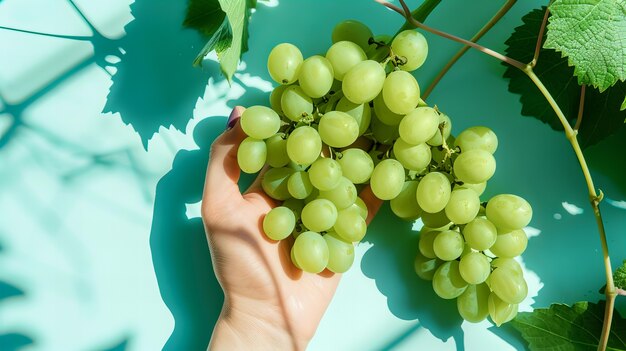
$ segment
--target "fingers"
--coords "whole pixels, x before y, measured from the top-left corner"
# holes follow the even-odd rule
[[[237,161],[237,150],[240,143],[246,136],[239,124],[239,118],[245,109],[240,106],[238,106],[233,109],[229,118],[229,124],[234,124],[234,126],[218,137],[214,142],[211,147],[209,162],[207,169],[203,200],[218,201],[233,199],[241,197],[237,183],[240,175],[240,170]]]
[[[375,196],[371,190],[371,187],[368,185],[360,192],[359,196],[364,202],[368,209],[368,215],[366,221],[368,225],[369,225],[382,205],[383,201],[379,199]]]

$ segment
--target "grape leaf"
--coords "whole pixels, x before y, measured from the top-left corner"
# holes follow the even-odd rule
[[[601,333],[604,313],[604,300],[597,304],[584,301],[570,306],[562,304],[553,304],[547,309],[536,309],[532,312],[520,312],[511,323],[513,327],[519,331],[527,342],[531,351],[559,350],[564,351],[596,351]],[[609,338],[607,350],[618,351],[626,351],[626,320],[621,317],[618,311],[614,309],[612,326]]]
[[[551,15],[547,33],[546,48],[554,49],[568,57],[569,64],[575,67],[575,73],[580,84],[591,85],[597,88],[602,92],[617,82],[626,80],[626,0],[556,0],[550,7]]]
[[[614,275],[613,273],[614,284],[616,287],[621,289],[626,290],[626,260],[624,260],[622,266],[615,270]]]
[[[626,113],[619,111],[623,96],[626,95],[626,82],[619,82],[602,93],[590,86],[586,87],[585,101],[582,123],[579,130],[579,142],[583,149],[618,131],[623,126]],[[534,72],[541,80],[556,101],[567,118],[573,124],[578,114],[581,90],[574,75],[574,68],[568,65],[567,60],[554,50],[542,48]],[[553,110],[545,98],[534,84],[522,71],[508,65],[504,75],[509,80],[509,91],[521,95],[520,99],[522,103],[522,115],[534,117],[548,124],[555,130],[564,130]],[[507,46],[506,55],[522,62],[530,62],[533,57],[538,34],[545,11],[545,7],[533,10],[523,17],[523,25],[517,27],[511,36],[506,42]]]

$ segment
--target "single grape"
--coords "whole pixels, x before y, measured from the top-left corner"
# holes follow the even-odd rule
[[[382,93],[374,99],[373,103],[374,107],[374,111],[378,119],[383,123],[389,126],[398,126],[403,118],[405,114],[397,114],[393,112],[389,109],[384,101]]]
[[[284,91],[288,86],[289,85],[278,85],[280,86],[274,88],[271,93],[270,96],[270,105],[273,110],[277,113],[283,117],[284,113],[282,109],[281,102],[282,95]]]
[[[526,298],[528,291],[527,284],[523,277],[523,275],[516,271],[505,267],[499,267],[494,270],[489,277],[488,283],[492,291],[503,301],[510,304],[517,304],[521,302]]]
[[[518,304],[510,304],[503,301],[493,292],[489,296],[488,303],[489,315],[493,321],[498,327],[507,322],[513,319],[517,314],[518,308]]]
[[[379,143],[386,145],[392,145],[399,136],[398,127],[394,126],[387,125],[380,121],[376,114],[372,114],[371,127],[372,134],[375,140]]]
[[[368,209],[366,204],[365,203],[361,198],[357,196],[355,203],[344,209],[341,211],[351,211],[356,213],[360,216],[365,220],[367,220],[368,213]]]
[[[399,195],[390,201],[390,206],[394,214],[400,218],[407,220],[415,220],[420,216],[421,212],[415,196],[417,190],[418,182],[416,181],[406,181],[403,186],[403,188]]]
[[[371,30],[364,24],[356,20],[345,20],[338,23],[334,28],[332,34],[332,42],[337,43],[341,41],[349,41],[356,44],[364,51],[369,48],[369,39],[373,37]]]
[[[320,120],[318,130],[323,142],[330,146],[339,148],[348,146],[356,140],[359,134],[359,126],[355,119],[350,115],[344,112],[338,111],[332,111],[323,115]]]
[[[334,273],[344,273],[352,266],[354,259],[354,247],[352,243],[343,240],[334,232],[330,231],[323,236],[324,239],[328,247],[329,253],[329,258],[327,268]]]
[[[375,166],[374,170],[370,179],[370,183],[371,189],[375,196],[382,200],[390,200],[398,196],[402,189],[405,179],[405,174],[403,166],[397,160],[391,159],[385,159]]]
[[[309,231],[300,234],[295,240],[293,248],[296,261],[303,270],[310,273],[319,273],[325,269],[329,260],[329,249],[325,239],[318,233]]]
[[[357,192],[356,188],[352,182],[345,177],[341,177],[337,185],[333,188],[327,191],[320,190],[320,193],[319,197],[330,200],[339,210],[344,209],[352,205],[356,200],[357,196]]]
[[[405,116],[400,123],[399,128],[399,134],[402,139],[409,144],[416,145],[424,143],[433,137],[438,131],[439,114],[433,108],[427,107],[418,107]]]
[[[468,223],[474,219],[478,213],[480,208],[480,201],[479,197],[474,190],[461,187],[460,188],[456,188],[451,192],[449,200],[445,208],[446,215],[454,224],[464,224]]]
[[[414,261],[414,269],[417,275],[421,278],[425,280],[432,280],[434,275],[436,271],[444,262],[436,258],[430,258],[426,257],[419,252],[418,252]]]
[[[292,131],[288,138],[286,147],[289,158],[294,162],[300,165],[310,165],[318,158],[321,152],[322,144],[321,138],[316,130],[309,126],[301,126]]]
[[[265,142],[262,140],[255,139],[251,137],[247,137],[240,144],[237,151],[237,160],[240,169],[246,173],[256,173],[264,166],[267,155],[267,148]]]
[[[330,61],[326,58],[317,54],[306,59],[302,64],[300,69],[298,81],[300,86],[305,93],[312,98],[320,98],[327,94],[330,90],[334,80],[333,68]]]
[[[293,245],[290,251],[291,260],[295,267],[301,270],[302,270],[301,266],[297,263],[294,252],[294,247]],[[299,236],[299,234],[298,235],[294,235],[297,239],[297,236]]]
[[[443,128],[437,131],[432,138],[427,141],[427,144],[434,146],[441,146],[443,143],[443,139],[447,140],[450,136],[452,127],[452,123],[449,117],[443,113],[439,113],[438,126],[443,124]],[[451,143],[447,146],[452,147]],[[443,133],[443,138],[442,136]]]
[[[263,176],[261,184],[264,191],[267,195],[274,199],[282,201],[287,199],[291,197],[288,190],[288,180],[290,176],[294,173],[293,169],[286,167],[280,168],[270,168]]]
[[[491,178],[495,172],[496,168],[496,162],[494,157],[489,152],[478,149],[464,151],[460,153],[456,159],[453,166],[455,175],[457,178],[465,183],[475,184],[485,182]]]
[[[393,151],[396,159],[407,169],[418,172],[422,171],[430,164],[432,156],[430,147],[424,143],[416,145],[408,144],[402,139],[397,139],[394,144]]]
[[[449,261],[442,264],[436,271],[432,280],[433,289],[437,295],[444,299],[452,299],[461,295],[466,289],[468,285],[461,276],[459,270],[459,261]]]
[[[303,171],[299,171],[294,173],[289,177],[288,184],[288,190],[291,196],[296,199],[304,199],[310,195],[313,189],[313,186],[309,178],[309,174]]]
[[[424,225],[433,228],[442,228],[447,229],[451,221],[446,215],[444,210],[434,213],[430,213],[422,210],[421,214],[421,218]]]
[[[313,111],[313,103],[311,98],[304,92],[300,86],[296,85],[291,85],[285,89],[281,97],[281,107],[286,117],[293,121],[298,122],[302,118],[311,115]]]
[[[267,64],[269,73],[273,80],[281,84],[291,84],[297,80],[300,67],[303,61],[303,57],[299,49],[294,45],[287,43],[282,43],[274,47],[271,51],[268,57],[268,62]]]
[[[265,140],[267,151],[267,162],[271,167],[278,168],[286,166],[290,161],[289,157],[287,153],[287,141],[284,133],[278,133]]]
[[[326,231],[334,225],[337,218],[337,210],[335,206],[331,201],[324,199],[315,199],[304,206],[301,216],[302,222],[309,230],[320,232]]]
[[[414,30],[406,30],[399,33],[393,40],[391,44],[391,49],[394,54],[406,60],[405,64],[398,67],[405,71],[412,71],[420,67],[424,62],[428,54],[428,45],[425,37],[420,33]]]
[[[410,112],[416,108],[420,98],[420,88],[415,78],[408,72],[400,70],[391,72],[387,77],[383,85],[382,94],[386,106],[394,113],[404,115]]]
[[[240,124],[243,131],[249,136],[256,139],[267,139],[278,132],[281,123],[280,118],[276,112],[270,108],[263,106],[253,106],[246,109],[242,114],[240,120]]]
[[[479,149],[486,151],[492,154],[496,151],[498,144],[498,140],[496,134],[489,128],[481,126],[475,126],[466,129],[459,134],[456,139],[455,144],[462,152],[470,150]]]
[[[477,184],[465,183],[461,186],[464,188],[472,189],[478,196],[479,196],[483,194],[486,188],[487,184],[487,182],[483,182]]]
[[[490,249],[493,254],[499,257],[512,258],[521,255],[526,249],[528,242],[527,235],[523,229],[505,230],[498,229],[498,233],[496,241]]]
[[[366,60],[357,64],[345,74],[342,83],[342,90],[346,97],[352,102],[356,104],[362,104],[371,101],[381,92],[386,75],[385,71],[381,64],[375,61],[370,60]]]
[[[423,227],[420,232],[419,241],[418,245],[419,251],[422,255],[428,258],[436,258],[437,256],[434,251],[433,246],[434,241],[441,231],[437,230],[427,227]]]
[[[360,104],[355,104],[346,98],[342,97],[337,104],[335,109],[338,111],[344,112],[352,116],[356,121],[359,127],[359,136],[363,135],[367,130],[370,125],[371,121],[371,109],[368,103]]]
[[[496,242],[497,236],[497,231],[495,226],[487,219],[483,217],[478,217],[471,221],[464,227],[462,231],[466,241],[471,248],[480,251],[488,250]]]
[[[350,180],[353,184],[359,184],[366,183],[370,178],[374,168],[374,163],[370,155],[361,149],[353,148],[342,151],[340,159],[337,161],[341,167],[343,176]]]
[[[335,80],[341,81],[347,72],[360,62],[367,60],[367,56],[361,47],[350,41],[338,41],[331,46],[326,53],[326,57],[330,62],[332,66]]]
[[[426,174],[419,183],[416,194],[418,205],[426,212],[435,213],[444,209],[449,201],[451,193],[451,187],[450,182],[447,176],[440,172],[431,172]]]
[[[497,227],[503,229],[520,229],[528,225],[532,218],[532,209],[529,203],[524,199],[518,196],[509,194],[501,194],[493,197],[489,200],[486,209],[487,218]]]
[[[455,260],[460,257],[463,252],[464,248],[464,242],[463,238],[460,233],[454,230],[447,230],[442,232],[437,235],[433,242],[433,250],[436,256],[437,257],[445,261]]]
[[[340,164],[332,158],[318,158],[311,166],[308,171],[310,182],[318,189],[322,191],[334,189],[338,185],[342,175],[342,170]]]
[[[473,285],[469,285],[467,289],[457,298],[457,308],[462,318],[470,322],[475,323],[481,322],[483,320],[489,315],[489,300],[490,290],[488,286],[484,284]]]
[[[500,268],[500,267],[512,270],[518,274],[523,276],[523,271],[520,265],[515,259],[511,258],[495,258],[491,263],[492,267],[496,268]]]
[[[359,214],[354,211],[346,210],[341,210],[338,214],[336,222],[333,229],[343,240],[351,242],[357,242],[363,239],[366,233],[367,227],[365,220]]]
[[[294,231],[296,219],[292,210],[286,207],[280,206],[274,208],[267,213],[263,221],[263,229],[268,238],[275,240],[282,240],[289,236]]]
[[[489,260],[485,255],[479,252],[474,252],[472,251],[460,257],[459,270],[461,275],[466,282],[470,284],[479,284],[484,282],[489,276],[491,272],[491,268]]]

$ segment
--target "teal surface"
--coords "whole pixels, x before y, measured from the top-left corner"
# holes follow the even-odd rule
[[[367,23],[375,33],[392,33],[403,23],[399,16],[370,1],[260,1],[250,24],[250,45],[230,88],[213,57],[206,60],[203,71],[189,65],[203,42],[195,32],[181,28],[186,1],[108,0],[1,0],[0,5],[0,350],[200,350],[206,347],[223,298],[213,273],[198,210],[210,142],[224,129],[225,117],[234,105],[267,104],[272,84],[265,67],[267,54],[276,43],[291,42],[299,46],[305,56],[326,52],[334,23],[351,17]],[[510,192],[526,197],[534,207],[530,244],[522,259],[531,290],[522,310],[548,306],[554,302],[598,301],[604,276],[598,236],[580,170],[566,138],[535,119],[520,116],[519,97],[508,93],[501,63],[472,50],[447,75],[428,100],[452,117],[454,134],[471,125],[488,125],[499,135],[498,169],[484,196]],[[364,242],[358,246],[356,264],[345,276],[308,350],[524,350],[510,327],[496,328],[490,323],[462,323],[454,303],[436,298],[429,283],[419,280],[411,270],[420,224],[395,220],[385,205],[371,226]],[[626,143],[626,129],[586,151],[596,184],[607,196],[602,206],[614,265],[626,257],[626,161],[622,154]],[[470,37],[501,5],[499,1],[444,1],[428,20],[431,25],[462,37]],[[426,64],[415,73],[423,88],[460,46],[427,33],[431,50]],[[519,2],[481,42],[499,51],[522,15],[546,2],[536,0]],[[624,300],[617,307],[626,314]]]

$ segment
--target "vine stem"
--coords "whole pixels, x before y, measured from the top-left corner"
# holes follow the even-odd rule
[[[578,131],[582,122],[584,107],[585,96],[586,86],[582,84],[580,98],[578,114],[574,129],[574,131]]]
[[[572,147],[580,165],[585,179],[592,208],[595,216],[603,252],[607,286],[605,291],[606,301],[602,331],[598,346],[599,351],[606,350],[610,333],[615,300],[617,293],[613,280],[609,251],[604,225],[599,205],[603,196],[602,191],[598,196],[585,159],[577,139],[577,133],[572,128],[559,106],[541,81],[534,72],[533,68],[537,62],[538,54],[540,50],[536,50],[534,59],[530,63],[525,64],[475,43],[452,35],[423,24],[412,17],[411,13],[404,0],[399,0],[403,8],[398,7],[383,0],[373,0],[400,14],[409,22],[415,26],[421,28],[434,34],[466,45],[502,61],[521,70],[530,78],[544,96],[555,112],[565,131],[565,135]],[[539,48],[547,22],[548,12],[546,11],[538,38]]]

